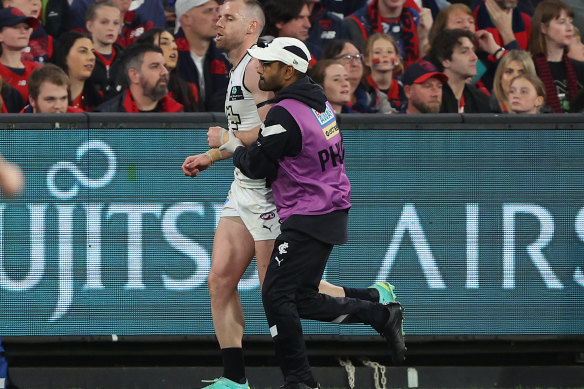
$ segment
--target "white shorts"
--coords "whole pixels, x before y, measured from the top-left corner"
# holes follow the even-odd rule
[[[221,217],[239,217],[253,237],[254,241],[273,240],[280,234],[280,219],[276,210],[271,189],[267,188],[245,188],[240,186],[236,180],[232,184],[228,196],[221,213]]]

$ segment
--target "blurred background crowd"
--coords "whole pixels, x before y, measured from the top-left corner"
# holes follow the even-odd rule
[[[268,42],[275,37],[290,36],[304,41],[313,56],[308,73],[322,87],[337,113],[385,113],[390,114],[453,113],[553,113],[582,112],[584,108],[584,46],[580,32],[584,30],[584,0],[477,0],[457,1],[435,0],[262,0],[267,23],[260,39]],[[215,41],[221,5],[218,0],[3,0],[0,12],[0,42],[1,110],[5,113],[54,113],[94,111],[119,112],[223,112],[231,63]]]

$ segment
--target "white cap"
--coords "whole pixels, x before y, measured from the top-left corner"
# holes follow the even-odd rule
[[[250,55],[255,58],[262,61],[278,61],[291,66],[302,73],[306,73],[311,57],[310,53],[305,44],[301,41],[295,38],[289,37],[279,37],[274,39],[263,47],[255,46],[252,48],[247,50]]]
[[[176,25],[175,32],[179,30],[180,24],[180,18],[183,14],[187,12],[193,8],[203,5],[207,3],[212,0],[176,0],[175,5]]]

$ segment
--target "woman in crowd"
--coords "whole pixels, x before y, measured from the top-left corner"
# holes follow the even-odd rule
[[[323,52],[322,59],[334,59],[340,62],[346,69],[349,77],[350,89],[350,100],[347,105],[353,110],[360,113],[384,113],[391,112],[391,107],[386,96],[369,84],[364,76],[364,71],[363,56],[352,42],[346,40],[332,40],[325,48]]]
[[[558,0],[545,0],[538,5],[533,16],[531,34],[528,49],[533,56],[536,70],[538,75],[545,85],[546,93],[546,104],[556,113],[570,112],[570,101],[575,98],[584,86],[584,63],[568,58],[568,49],[574,38],[574,27],[572,23],[574,14],[569,6]]]
[[[493,92],[490,97],[490,107],[492,112],[501,113],[509,111],[508,96],[510,83],[512,79],[520,75],[525,74],[536,75],[535,68],[532,58],[528,52],[520,50],[511,50],[503,57],[499,63],[494,77],[493,88]]]
[[[535,114],[540,113],[544,103],[546,93],[544,84],[537,76],[530,74],[521,74],[511,80],[509,88],[509,95],[508,97],[510,113],[519,114]]]
[[[317,62],[309,71],[309,75],[317,84],[321,85],[328,100],[337,114],[342,113],[354,113],[347,105],[350,100],[350,89],[349,76],[344,66],[338,61],[331,59],[325,59]]]
[[[403,73],[403,67],[400,61],[400,53],[397,44],[392,36],[381,33],[376,33],[369,37],[366,43],[364,54],[364,61],[369,72],[367,79],[372,86],[386,95],[391,106],[394,111],[399,111],[406,100],[402,84],[394,75]]]
[[[52,62],[64,70],[69,77],[71,83],[70,90],[70,105],[85,111],[90,111],[103,101],[103,94],[94,84],[90,79],[95,68],[96,59],[91,39],[83,33],[74,31],[70,31],[62,34],[56,45]]]
[[[154,28],[143,33],[137,41],[137,43],[147,43],[152,44],[161,48],[165,59],[165,66],[169,72],[169,81],[168,88],[173,98],[184,106],[184,112],[194,112],[198,111],[198,102],[199,96],[196,84],[187,82],[182,77],[178,65],[178,48],[174,37],[170,32],[158,28]]]

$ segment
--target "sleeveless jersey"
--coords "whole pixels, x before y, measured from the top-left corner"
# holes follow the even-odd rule
[[[244,82],[245,70],[252,57],[247,53],[235,68],[230,71],[230,77],[225,100],[225,113],[227,117],[229,129],[240,131],[248,131],[262,124],[257,109],[252,93],[245,87]],[[266,184],[266,179],[251,179],[245,176],[237,167],[234,172],[235,179],[242,187],[251,188],[265,188]]]

